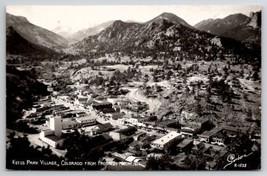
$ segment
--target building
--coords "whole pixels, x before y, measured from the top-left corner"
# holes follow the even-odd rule
[[[81,126],[86,126],[95,125],[96,123],[96,117],[91,114],[83,117],[80,117],[76,118],[76,120],[79,124],[80,123]]]
[[[151,147],[161,150],[168,150],[169,146],[170,148],[171,146],[176,144],[183,139],[183,137],[181,133],[178,133],[174,131],[171,132],[164,136],[160,138],[155,140],[151,143]]]
[[[116,131],[113,131],[109,132],[110,137],[115,141],[125,142],[129,139],[128,138],[127,136],[120,133]]]
[[[51,116],[50,119],[50,129],[42,131],[41,130],[40,137],[40,138],[42,141],[55,148],[63,145],[63,141],[65,141],[61,138],[62,132],[62,128],[61,117],[59,116]]]
[[[122,129],[115,131],[111,131],[109,134],[112,138],[115,142],[116,141],[125,142],[132,138],[131,134],[132,135],[138,130],[134,127],[129,127],[127,128]]]
[[[205,131],[201,134],[196,135],[198,136],[200,141],[203,142],[210,142],[211,141],[211,137],[219,131],[222,129],[220,128],[215,128],[209,131]]]
[[[134,140],[137,141],[138,141],[142,138],[146,136],[146,133],[142,132],[137,132],[133,137]]]
[[[61,118],[60,116],[53,116],[55,117],[50,117],[50,128],[53,132],[54,131],[55,136],[61,137],[60,136],[62,135],[62,131]]]
[[[74,104],[75,105],[84,105],[88,103],[91,99],[91,98],[92,97],[88,96],[79,95],[76,99],[75,97]]]
[[[193,140],[189,139],[185,139],[183,140],[177,145],[177,149],[181,152],[188,152],[192,149],[193,145]]]
[[[138,130],[134,127],[129,127],[127,128],[121,129],[117,131],[117,132],[122,134],[128,136],[135,134],[135,132]]]
[[[181,127],[181,133],[185,136],[191,138],[197,133],[200,132],[201,128],[200,126],[191,125],[189,126],[185,126]]]
[[[124,113],[121,113],[117,111],[116,112],[106,113],[106,116],[112,118],[113,120],[117,120],[123,117],[124,115]]]
[[[114,127],[109,123],[105,123],[103,124],[99,124],[92,126],[88,126],[80,129],[79,132],[82,134],[91,136],[104,133],[107,132],[108,132],[114,129]]]
[[[107,101],[98,102],[96,101],[92,103],[92,108],[97,109],[95,110],[100,110],[101,111],[103,109],[111,109],[112,107],[112,103]]]
[[[62,124],[62,129],[65,130],[72,129],[76,129],[80,127],[82,125],[74,119],[67,119],[69,120],[65,120],[61,122]]]

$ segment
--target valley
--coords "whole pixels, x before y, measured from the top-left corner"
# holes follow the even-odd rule
[[[10,25],[7,29],[7,134],[7,167],[18,169],[39,169],[36,167],[12,166],[12,158],[20,158],[14,151],[23,151],[17,145],[29,148],[28,155],[32,152],[42,159],[52,158],[59,163],[62,160],[85,163],[90,162],[98,164],[75,166],[60,165],[51,167],[42,166],[43,169],[68,170],[204,170],[240,170],[244,168],[227,167],[227,157],[233,153],[240,155],[252,153],[244,162],[248,163],[251,170],[260,169],[261,143],[261,46],[246,39],[236,40],[235,36],[231,37],[204,31],[216,21],[212,20],[203,22],[194,27],[176,15],[169,13],[164,13],[144,23],[116,21],[106,23],[104,28],[93,34],[74,42],[69,43],[55,33],[45,31],[46,35],[38,35],[40,40],[20,31],[19,20],[26,24],[28,19],[6,15]],[[246,17],[239,14],[229,16],[237,21],[242,16],[248,25],[253,17]],[[33,28],[41,33],[45,30]],[[248,162],[254,159],[255,163]]]

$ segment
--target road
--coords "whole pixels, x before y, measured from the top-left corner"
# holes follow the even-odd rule
[[[149,111],[154,112],[155,112],[160,108],[161,104],[161,102],[159,100],[151,98],[147,98],[141,94],[139,89],[137,88],[129,88],[129,91],[131,91],[127,94],[126,95],[127,98],[134,101],[138,101],[147,103],[149,106]]]

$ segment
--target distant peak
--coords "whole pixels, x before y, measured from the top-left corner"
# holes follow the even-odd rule
[[[235,13],[237,14],[232,14],[226,17],[225,18],[225,19],[230,18],[234,18],[232,17],[236,18],[238,17],[239,18],[247,18],[249,17],[241,13]]]
[[[158,16],[147,22],[145,23],[157,22],[161,22],[161,20],[165,20],[164,19],[169,21],[170,22],[178,24],[181,24],[188,27],[191,27],[186,21],[176,15],[172,13],[166,12],[161,13],[159,16]]]
[[[170,16],[177,16],[175,14],[167,12],[164,12],[158,16],[162,16],[167,17]]]
[[[10,19],[12,19],[16,20],[14,19],[19,20],[25,22],[29,22],[26,17],[13,15],[9,13],[6,13],[6,17]]]
[[[113,23],[113,24],[118,23],[118,24],[121,23],[125,23],[121,20],[115,20]]]

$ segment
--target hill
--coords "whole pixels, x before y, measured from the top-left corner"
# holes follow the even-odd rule
[[[35,75],[33,71],[18,71],[15,67],[7,65],[6,70],[6,83],[7,87],[6,98],[6,105],[7,105],[6,109],[7,127],[11,127],[12,124],[18,119],[22,117],[22,113],[21,115],[22,110],[31,107],[32,103],[36,101],[37,97],[48,94],[46,86],[36,80]]]

